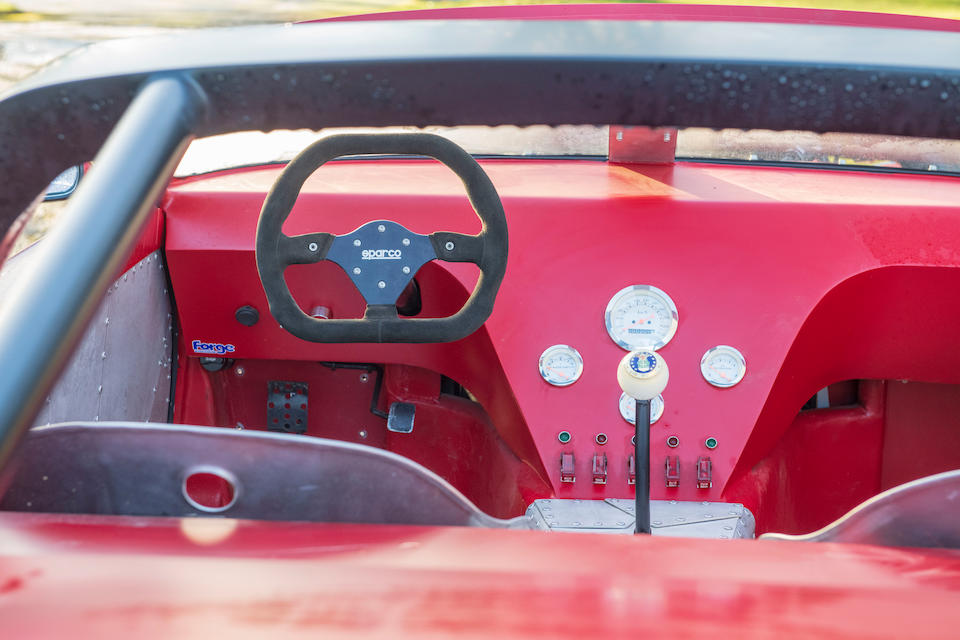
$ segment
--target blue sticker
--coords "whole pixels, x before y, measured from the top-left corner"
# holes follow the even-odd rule
[[[194,352],[200,354],[222,356],[228,353],[233,353],[235,350],[235,346],[231,344],[210,343],[199,340],[193,340],[191,344]]]
[[[636,374],[645,375],[651,373],[657,368],[657,359],[655,354],[645,351],[635,354],[629,361],[629,366]]]

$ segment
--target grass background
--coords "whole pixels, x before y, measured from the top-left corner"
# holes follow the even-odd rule
[[[918,1],[904,0],[770,0],[766,1],[724,0],[694,0],[689,2],[661,2],[665,4],[691,4],[777,6],[876,12],[960,19],[960,0],[922,0]],[[417,9],[451,7],[526,4],[575,4],[584,2],[575,0],[533,0],[529,1],[495,0],[487,0],[475,2],[470,0],[409,0],[398,5],[397,9]]]
[[[301,0],[282,2],[275,0],[211,0],[192,3],[187,0],[157,3],[112,0],[102,5],[92,0],[78,0],[72,3],[49,3],[21,0],[20,4],[0,1],[0,22],[58,21],[91,24],[106,24],[147,25],[163,27],[200,27],[235,24],[285,22],[343,15],[389,11],[455,7],[528,4],[563,4],[592,3],[584,0]],[[663,4],[752,5],[833,9],[901,14],[960,19],[960,0],[692,0],[662,0]],[[37,10],[35,4],[57,13]]]

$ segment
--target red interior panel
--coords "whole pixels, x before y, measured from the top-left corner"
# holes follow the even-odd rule
[[[861,386],[860,406],[803,411],[794,419],[768,455],[755,464],[749,473],[728,485],[727,498],[752,504],[758,532],[805,533],[815,530],[835,520],[858,504],[879,492],[882,463],[885,383],[877,381],[865,381]],[[956,460],[960,452],[958,448],[952,453]]]
[[[954,469],[960,466],[958,456],[960,449],[960,388],[955,385],[906,383],[892,380],[887,387],[887,406],[884,428],[882,473],[880,479],[880,488],[884,490],[917,478]]]
[[[661,352],[671,369],[665,413],[652,429],[652,460],[680,455],[680,487],[666,489],[660,465],[653,465],[652,497],[691,500],[744,500],[762,519],[790,529],[804,529],[880,489],[880,466],[897,478],[897,452],[883,448],[883,421],[869,403],[821,421],[796,414],[819,388],[841,380],[896,379],[957,384],[960,349],[952,338],[960,321],[960,303],[941,292],[960,290],[960,183],[951,177],[679,163],[671,166],[619,166],[593,160],[535,161],[527,159],[482,161],[503,200],[511,236],[508,269],[492,315],[482,330],[458,343],[431,345],[347,345],[306,343],[284,332],[269,315],[256,270],[253,247],[258,211],[279,170],[275,168],[236,171],[182,182],[166,199],[168,260],[182,328],[181,355],[189,358],[192,339],[235,345],[235,357],[261,376],[297,373],[319,361],[401,364],[448,376],[471,391],[509,452],[545,481],[542,494],[581,498],[630,497],[626,466],[632,429],[618,414],[615,368],[624,351],[607,337],[602,316],[610,296],[629,284],[651,284],[667,292],[679,308],[679,330]],[[345,233],[370,220],[391,219],[421,234],[440,229],[473,233],[480,227],[455,176],[434,162],[415,160],[331,162],[309,179],[287,225],[287,234],[321,231]],[[200,406],[210,401],[207,376],[188,363],[177,385],[178,420],[224,425],[234,420],[257,426],[266,388],[220,387],[222,413]],[[362,304],[346,277],[332,264],[290,269],[286,277],[303,308],[322,303],[337,317],[358,316]],[[442,315],[458,307],[476,280],[475,270],[440,262],[426,265],[419,276],[426,313]],[[582,379],[567,388],[551,387],[538,376],[537,361],[543,349],[559,342],[577,347],[586,362]],[[745,355],[748,371],[742,383],[721,390],[706,383],[698,370],[702,354],[717,344],[733,345]],[[803,454],[813,441],[827,448],[845,482],[821,476],[820,457]],[[609,459],[608,484],[592,484],[589,463],[596,452]],[[712,457],[712,488],[698,488],[694,475],[698,456]],[[559,460],[563,451],[575,454],[576,483],[559,482]],[[366,412],[369,400],[344,394],[340,402],[357,406],[329,409],[332,416]],[[259,309],[260,323],[248,328],[234,321],[234,311],[244,304]],[[960,466],[960,448],[950,439],[936,464]],[[766,489],[745,490],[744,478],[771,477]],[[788,462],[770,463],[778,447],[793,450]],[[561,429],[574,434],[569,445],[557,441]],[[681,440],[676,450],[665,446],[670,434]],[[460,460],[475,472],[482,470],[480,461]],[[348,438],[353,427],[329,427]],[[718,439],[716,450],[704,446],[708,436]],[[609,435],[606,445],[594,444],[600,432]],[[832,495],[829,508],[814,504]]]
[[[316,362],[238,359],[231,368],[216,372],[204,371],[195,358],[184,358],[178,383],[189,395],[176,405],[175,422],[190,424],[203,424],[230,428],[263,430],[274,427],[267,418],[269,381],[293,382],[307,385],[305,435],[329,438],[387,449],[423,464],[459,489],[479,507],[494,517],[511,517],[522,513],[530,501],[549,492],[549,486],[530,464],[521,460],[503,441],[486,413],[478,403],[441,392],[440,374],[406,365],[388,365],[382,373],[374,369],[337,368]],[[370,412],[374,390],[378,390],[374,407],[385,412],[394,400],[416,405],[415,429],[409,435],[387,431],[385,417]],[[377,380],[382,374],[384,380],[379,386]]]

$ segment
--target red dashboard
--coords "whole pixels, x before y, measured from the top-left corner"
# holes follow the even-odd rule
[[[166,215],[166,252],[179,319],[181,363],[175,398],[176,422],[265,429],[264,388],[268,380],[311,380],[310,433],[383,446],[423,461],[496,516],[516,515],[534,497],[604,498],[632,496],[627,464],[633,430],[619,413],[616,365],[625,351],[609,339],[603,313],[611,296],[630,284],[650,284],[668,293],[677,306],[680,326],[661,353],[671,367],[663,417],[651,427],[652,498],[743,502],[758,516],[758,530],[810,531],[892,484],[959,465],[955,407],[960,301],[944,292],[960,290],[960,183],[949,177],[708,164],[618,165],[592,160],[482,160],[502,200],[508,221],[510,249],[507,271],[491,317],[476,334],[453,344],[310,344],[285,333],[270,316],[256,270],[254,242],[259,209],[280,168],[244,169],[176,182],[161,205]],[[288,235],[317,231],[344,234],[371,220],[391,219],[420,234],[443,229],[475,234],[480,226],[456,177],[437,163],[418,160],[364,160],[332,162],[309,178],[284,230]],[[318,378],[317,361],[384,364],[389,397],[418,399],[437,410],[413,433],[403,437],[367,425],[369,393],[346,379]],[[359,317],[363,301],[339,266],[323,263],[289,268],[286,281],[304,310],[326,305],[335,317]],[[473,266],[432,262],[418,273],[424,316],[446,316],[460,307],[477,279]],[[728,390],[709,385],[700,373],[701,356],[714,345],[733,345],[745,356],[747,371],[743,381]],[[583,377],[568,387],[551,387],[538,374],[538,359],[545,348],[558,343],[574,346],[584,359]],[[850,407],[800,411],[817,390],[848,380],[861,381]],[[212,375],[198,367],[192,341],[233,345],[233,369]],[[434,373],[462,384],[484,409],[479,413],[460,398],[438,402]],[[669,454],[680,461],[679,487],[667,488],[662,463]],[[235,321],[235,311],[246,304],[259,310],[259,321],[251,327]],[[560,482],[561,454],[574,455],[575,482]],[[495,435],[467,438],[457,429],[472,420]],[[597,454],[608,460],[605,484],[595,483],[592,466]],[[712,462],[711,487],[697,481],[698,458]],[[505,483],[515,487],[507,500],[483,499]],[[565,445],[557,437],[562,430],[573,436]]]

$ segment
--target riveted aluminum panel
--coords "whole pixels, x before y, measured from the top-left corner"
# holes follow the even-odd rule
[[[54,388],[48,395],[33,425],[41,425],[75,420],[88,421],[116,420],[166,422],[171,389],[172,321],[169,295],[161,254],[157,251],[147,256],[118,278],[109,288],[77,348]],[[8,261],[0,273],[0,300],[22,274],[30,270],[38,253],[28,249]]]
[[[755,533],[755,521],[749,510],[741,504],[731,503],[652,500],[651,505],[651,529],[653,535],[662,536],[720,539],[753,538]],[[540,530],[576,532],[634,534],[634,501],[629,499],[584,500],[571,499],[538,499],[528,508],[527,515],[531,516]]]

